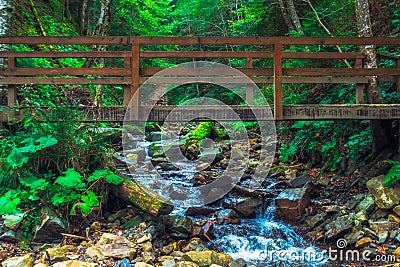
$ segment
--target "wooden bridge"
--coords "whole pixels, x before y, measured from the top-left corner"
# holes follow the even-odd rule
[[[308,37],[297,38],[289,37],[57,37],[1,36],[0,45],[29,45],[31,51],[0,51],[0,58],[6,58],[7,66],[0,69],[0,85],[6,85],[8,89],[8,102],[6,107],[0,107],[0,120],[20,119],[24,111],[31,107],[17,107],[17,95],[19,88],[40,84],[63,85],[85,85],[89,84],[110,85],[122,85],[124,89],[124,101],[122,106],[86,107],[81,108],[86,114],[84,121],[123,121],[127,105],[140,86],[151,76],[159,72],[162,68],[149,67],[154,59],[174,59],[181,62],[189,60],[218,60],[223,63],[228,63],[233,59],[243,65],[236,67],[258,85],[274,84],[274,96],[273,111],[275,120],[395,119],[400,119],[400,104],[365,104],[364,88],[369,76],[376,76],[380,82],[393,82],[400,92],[400,38],[378,37],[368,38],[346,37],[342,38]],[[284,105],[283,84],[354,84],[355,104],[320,104]],[[51,68],[20,67],[20,59],[42,58],[107,59],[107,67],[102,68],[88,67],[66,68],[61,67]],[[363,45],[369,45],[390,47],[391,54],[380,55],[380,60],[390,60],[393,67],[368,69],[362,67],[365,56],[358,48]],[[150,113],[150,117],[145,119],[152,121],[163,121],[173,108],[172,106],[155,106]],[[246,106],[231,106],[243,120],[255,120],[253,112]],[[88,51],[78,51],[60,52],[52,46],[80,45],[87,47]],[[144,105],[138,97],[131,112],[134,119],[141,120],[139,105]],[[258,107],[253,104],[253,90],[246,90],[246,101],[254,110]],[[186,105],[183,109],[190,110],[200,117],[208,107],[194,108]],[[285,68],[293,59],[300,60],[302,66]],[[89,51],[92,45],[107,47],[107,51]],[[342,45],[352,47],[352,51],[338,52],[336,47]],[[43,44],[50,47],[49,51],[39,51]],[[296,46],[300,52],[286,51]],[[215,111],[223,119],[223,110]],[[345,60],[347,64],[332,64],[337,63]]]

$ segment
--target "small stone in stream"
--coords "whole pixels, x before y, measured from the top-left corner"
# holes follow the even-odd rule
[[[45,242],[57,242],[61,241],[62,237],[60,233],[64,233],[66,230],[66,223],[59,217],[58,217],[54,211],[48,208],[42,208],[39,221],[36,225],[34,232],[34,236],[33,240],[40,243]]]
[[[207,215],[214,212],[215,210],[213,208],[206,206],[202,207],[190,207],[186,210],[185,215],[188,216],[198,216]]]
[[[69,260],[67,261],[59,262],[52,265],[52,267],[93,267],[98,265],[95,263],[90,263],[81,261],[73,260]]]
[[[137,149],[126,150],[122,153],[126,156],[125,157],[129,159],[134,157],[138,162],[141,162],[145,161],[147,154],[145,149],[143,148],[135,148]]]
[[[174,259],[170,259],[172,260],[167,260],[162,262],[162,266],[165,267],[173,267],[177,264],[176,263]]]
[[[202,241],[200,238],[193,238],[188,241],[188,242],[181,250],[182,252],[197,251],[197,248],[204,243]]]
[[[356,242],[355,248],[364,247],[368,245],[373,242],[373,239],[369,237],[364,237],[360,239]]]
[[[176,263],[175,267],[198,267],[200,266],[195,263],[187,261],[180,261]]]
[[[164,255],[168,255],[172,253],[174,250],[174,246],[171,244],[168,245],[163,247],[162,248],[162,252]]]
[[[221,210],[217,212],[216,213],[216,220],[218,224],[239,224],[240,222],[240,217],[234,210],[230,209],[224,209],[226,210]]]
[[[400,223],[400,218],[397,216],[393,214],[389,214],[388,216],[388,220],[391,221],[393,221],[397,223]]]
[[[380,244],[384,244],[386,241],[388,237],[389,233],[389,231],[387,230],[382,230],[377,233],[378,239],[378,243]]]
[[[329,239],[336,238],[341,236],[350,230],[353,226],[353,221],[350,215],[345,215],[340,217],[339,217],[335,220],[325,225],[326,235],[327,239]]]
[[[251,215],[256,211],[258,207],[262,205],[262,200],[258,198],[248,197],[231,197],[229,198],[224,198],[222,202],[222,207],[235,210],[236,212],[245,217],[249,217]]]
[[[32,256],[32,254],[26,254],[26,255],[19,257],[13,257],[8,259],[3,262],[2,263],[2,267],[33,267],[33,263],[34,263]]]
[[[363,199],[364,201],[365,195],[366,194],[358,194],[347,202],[346,205],[349,210],[353,210]]]
[[[95,259],[102,261],[104,258],[104,256],[100,250],[96,247],[92,246],[92,247],[87,248],[85,253],[90,257],[90,258]]]
[[[375,221],[369,221],[369,224],[370,228],[376,232],[378,232],[382,230],[388,230],[390,231],[394,229],[398,229],[399,227],[399,223],[388,221],[379,221],[373,222]]]
[[[363,211],[369,212],[372,211],[375,205],[374,198],[372,195],[368,194],[369,195],[366,195],[364,199],[356,206],[355,210],[356,212]]]
[[[111,215],[107,218],[107,222],[110,223],[111,223],[117,220],[118,219],[125,217],[126,217],[128,213],[127,209],[122,209]]]
[[[136,216],[134,217],[127,222],[122,225],[121,228],[122,229],[124,230],[132,228],[138,226],[142,221],[142,217],[140,216]]]
[[[307,190],[303,188],[290,188],[283,191],[278,195],[276,199],[276,203],[280,211],[284,218],[288,220],[294,221],[299,219],[302,215],[305,209],[310,203],[310,198],[309,194]]]
[[[246,261],[241,258],[239,258],[234,260],[233,259],[231,266],[232,267],[246,267],[247,263],[246,265]]]
[[[400,185],[397,184],[393,186],[395,187],[390,188],[386,188],[384,184],[384,181],[386,176],[385,175],[381,175],[381,176],[376,177],[369,180],[366,185],[370,193],[374,196],[375,202],[378,207],[382,209],[389,209],[399,204],[400,200]]]
[[[307,221],[305,221],[308,226],[313,228],[318,225],[322,223],[325,219],[327,215],[325,212],[323,212],[311,217],[309,217],[305,220]]]
[[[312,178],[308,175],[301,175],[297,177],[291,180],[290,179],[289,185],[294,188],[301,187],[302,187],[307,184],[312,183]]]
[[[183,216],[172,216],[171,236],[173,237],[182,238],[186,238],[192,233],[193,229],[193,222],[189,217]]]
[[[119,262],[119,263],[114,266],[115,267],[132,267],[134,266],[130,263],[129,259],[125,258],[123,259]]]
[[[356,243],[358,240],[364,236],[364,232],[362,231],[354,231],[354,230],[348,234],[344,236],[344,238],[347,242],[348,245],[352,245]]]
[[[135,267],[153,267],[153,266],[147,263],[143,262],[136,262],[134,266]]]
[[[65,254],[70,250],[74,249],[74,246],[70,245],[66,245],[58,248],[52,248],[46,249],[46,254],[49,260],[53,262],[53,261],[57,261],[64,260],[65,258]]]

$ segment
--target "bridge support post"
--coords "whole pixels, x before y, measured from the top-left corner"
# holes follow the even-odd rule
[[[136,43],[132,45],[131,66],[131,95],[130,118],[132,120],[138,120],[139,118],[139,91],[138,93],[139,85],[139,78],[140,72],[139,74],[140,66],[140,44]]]
[[[283,106],[282,101],[283,97],[282,88],[282,43],[275,43],[274,46],[274,116],[275,120],[282,120],[283,118]]]
[[[356,104],[363,104],[364,102],[364,90],[365,86],[366,85],[357,83],[358,84],[355,84],[356,102]],[[363,68],[363,61],[361,58],[357,58],[355,61],[355,63],[354,68],[358,69]]]
[[[16,85],[8,85],[7,106],[16,106],[17,104],[17,93],[18,91]],[[8,57],[7,60],[8,60],[7,65],[8,63],[8,68],[15,68],[16,66],[16,59],[13,57]]]
[[[124,94],[123,99],[123,103],[124,107],[128,107],[129,103],[131,99],[131,87],[128,82],[123,85]],[[127,69],[131,70],[131,59],[130,57],[126,57],[125,59],[124,57],[124,68]],[[130,79],[130,77],[127,78]]]
[[[247,105],[253,105],[254,103],[254,94],[253,87],[249,85],[246,85],[246,101]],[[246,58],[246,68],[251,68],[253,67],[252,62],[252,58]]]

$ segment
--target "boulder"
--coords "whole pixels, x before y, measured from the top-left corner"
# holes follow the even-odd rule
[[[258,198],[248,197],[232,197],[228,198],[224,198],[222,202],[222,207],[235,210],[237,213],[245,217],[248,217],[255,213],[258,207],[262,205],[262,199]]]
[[[221,253],[219,253],[209,250],[205,251],[201,251],[201,252],[192,251],[188,252],[183,256],[183,260],[184,260],[196,263],[198,266],[203,267],[207,267],[211,265],[211,264],[215,264],[220,265],[224,267],[228,267],[231,265],[232,261],[232,257],[229,255]]]
[[[380,176],[376,177],[369,180],[366,185],[369,191],[374,197],[375,202],[378,207],[382,209],[389,209],[399,204],[400,200],[400,185],[396,184],[393,188],[386,188],[384,185],[385,174]]]
[[[61,241],[62,237],[61,233],[64,233],[66,230],[66,223],[59,217],[58,217],[54,211],[48,208],[42,208],[40,217],[39,222],[36,226],[34,230],[34,241],[39,243],[46,242],[57,242]]]
[[[6,260],[2,262],[2,267],[33,267],[34,262],[32,256],[32,254],[26,254],[26,255],[19,257],[13,257]]]
[[[104,233],[101,237],[95,246],[101,253],[105,258],[110,257],[121,259],[128,258],[132,259],[136,254],[136,249],[134,246],[134,244],[125,237],[112,234],[108,233]]]
[[[193,231],[194,225],[193,226],[193,221],[189,218],[185,216],[172,216],[171,219],[172,219],[171,230],[171,235],[172,237],[181,238],[186,238],[190,236]]]
[[[312,182],[312,178],[308,175],[301,175],[297,177],[291,180],[290,179],[289,186],[295,188],[302,187],[307,184],[311,184]]]
[[[376,232],[378,232],[386,230],[390,231],[399,228],[399,223],[385,220],[386,221],[369,221],[369,224],[370,228]]]
[[[320,224],[326,219],[327,215],[325,212],[323,212],[308,218],[307,217],[306,221],[305,221],[308,226],[314,228],[314,227],[319,225]]]
[[[66,253],[70,250],[74,249],[74,246],[70,245],[66,245],[58,248],[52,248],[46,249],[46,254],[49,260],[53,262],[54,261],[60,261],[65,259]]]
[[[350,215],[344,215],[339,217],[335,220],[325,225],[325,235],[327,239],[331,239],[340,237],[353,228],[354,222]]]
[[[288,220],[294,221],[299,219],[302,215],[305,209],[310,203],[310,197],[308,192],[306,188],[290,188],[283,191],[278,195],[276,199],[276,203],[283,217]]]
[[[226,210],[221,210],[217,212],[216,213],[216,219],[218,224],[239,224],[240,222],[240,217],[234,210],[230,209],[224,209]]]
[[[369,195],[366,195],[364,199],[356,206],[355,210],[356,212],[363,211],[369,212],[372,211],[375,205],[374,198],[372,195],[368,194]]]

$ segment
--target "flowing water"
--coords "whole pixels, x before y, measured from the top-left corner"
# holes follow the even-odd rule
[[[324,266],[327,262],[327,258],[320,249],[304,241],[300,235],[290,226],[276,219],[274,215],[276,207],[273,199],[270,199],[258,212],[255,218],[251,219],[243,218],[240,224],[215,225],[214,236],[215,234],[214,244],[224,252],[229,254],[235,259],[244,259],[247,263],[259,266]],[[191,186],[190,179],[196,172],[196,168],[188,163],[184,163],[187,165],[182,165],[180,170],[161,171],[163,183],[168,183],[169,186],[176,185],[184,185]],[[149,186],[154,186],[153,179],[149,179],[149,175],[154,175],[144,171],[139,168],[134,176],[138,181]],[[148,150],[150,142],[137,140],[137,147]],[[184,215],[185,208],[175,206],[174,214]],[[146,163],[150,163],[149,157]]]

